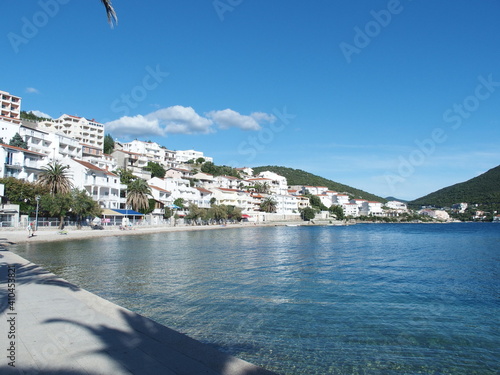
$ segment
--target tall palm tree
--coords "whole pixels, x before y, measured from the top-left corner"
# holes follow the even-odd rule
[[[43,170],[40,174],[37,183],[48,188],[52,196],[59,193],[63,194],[70,193],[72,188],[72,184],[67,171],[71,168],[67,165],[63,165],[57,162],[53,163],[46,166],[41,169]]]
[[[111,0],[101,0],[101,1],[104,6],[106,10],[108,21],[109,22],[111,26],[118,23],[118,19],[115,11],[112,5],[112,4]]]
[[[151,189],[145,180],[139,178],[130,182],[127,189],[127,197],[126,204],[131,206],[134,210],[138,211],[149,207],[149,200],[148,195],[152,194],[151,193]]]
[[[277,203],[273,198],[269,197],[267,197],[261,202],[260,207],[263,211],[268,213],[272,213],[276,212],[277,207]]]

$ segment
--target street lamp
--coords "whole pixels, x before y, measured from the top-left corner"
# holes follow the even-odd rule
[[[37,196],[35,197],[36,201],[36,208],[35,225],[35,231],[37,231],[38,227],[38,214],[39,206],[40,196]]]

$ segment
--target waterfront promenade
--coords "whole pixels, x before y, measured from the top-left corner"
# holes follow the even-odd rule
[[[273,373],[226,354],[90,293],[62,279],[8,250],[9,245],[23,234],[24,240],[50,241],[55,236],[69,238],[79,238],[71,232],[67,235],[59,235],[52,231],[40,231],[35,238],[27,239],[27,232],[0,231],[0,252],[0,309],[2,316],[0,323],[0,374],[160,374],[261,375]],[[105,231],[92,231],[90,236],[106,235]]]

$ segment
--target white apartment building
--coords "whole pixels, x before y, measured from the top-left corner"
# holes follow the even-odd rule
[[[146,157],[148,161],[157,163],[161,165],[166,169],[171,168],[175,168],[179,165],[176,161],[176,155],[175,151],[170,150],[163,146],[155,142],[145,142],[143,141],[136,140],[126,143],[116,142],[117,149],[122,149],[134,153],[140,154]]]
[[[9,122],[17,124],[21,122],[20,114],[21,110],[21,97],[15,96],[5,91],[0,91],[0,119]]]
[[[333,204],[339,205],[343,205],[349,203],[349,196],[344,194],[337,194],[332,197],[332,200]]]
[[[343,213],[345,217],[351,216],[352,217],[358,217],[359,215],[359,208],[358,204],[354,203],[347,203],[342,205]]]
[[[330,208],[331,207],[333,203],[332,196],[328,195],[325,193],[317,195],[316,195],[320,200],[322,204],[328,208]]]
[[[275,173],[270,171],[264,171],[259,173],[257,177],[266,179],[270,180],[270,191],[275,194],[280,195],[288,195],[288,186],[286,178]]]
[[[288,215],[297,214],[299,206],[297,197],[290,195],[272,194],[271,197],[276,203],[276,213],[279,214]]]
[[[191,203],[196,204],[200,207],[209,207],[209,203],[203,198],[199,190],[190,186],[189,180],[178,178],[163,178],[154,177],[147,180],[149,186],[155,186],[170,192],[171,194],[169,198],[172,202],[181,197],[184,201],[186,207]]]
[[[0,120],[0,124],[1,136],[7,144],[17,132],[26,143],[28,150],[40,153],[47,155],[49,161],[58,160],[65,157],[78,158],[82,158],[82,148],[77,140],[65,135],[56,133],[52,133],[38,129],[36,121],[22,120],[20,124],[10,123]]]
[[[358,213],[362,216],[383,216],[384,212],[382,208],[382,204],[381,202],[371,201],[364,201]]]
[[[212,157],[204,156],[203,152],[199,151],[191,150],[178,150],[176,151],[175,152],[175,159],[177,163],[185,163],[189,161],[190,160],[195,160],[199,158],[201,158],[205,159],[205,162],[213,162],[213,158]]]
[[[407,206],[405,203],[398,201],[390,201],[385,204],[385,206],[388,208],[392,210],[395,210],[403,212],[407,212],[408,210]]]
[[[86,161],[75,159],[67,159],[62,160],[62,164],[71,166],[69,175],[75,188],[81,189],[85,189],[94,200],[97,201],[101,208],[115,209],[119,209],[121,203],[125,204],[125,198],[120,197],[120,192],[126,189],[126,185],[121,184],[118,176],[109,171],[100,168]]]
[[[151,189],[151,193],[152,197],[156,202],[155,204],[155,208],[152,213],[154,215],[159,215],[163,216],[165,206],[169,207],[168,206],[172,205],[173,201],[171,197],[171,192],[157,186],[153,185],[149,185]]]
[[[123,150],[115,150],[111,156],[115,158],[117,163],[117,167],[125,169],[131,171],[131,173],[140,178],[147,180],[151,178],[151,173],[143,168],[147,167],[148,161],[144,155]]]
[[[239,189],[241,185],[245,185],[244,181],[232,176],[217,176],[215,177],[214,178],[214,185],[215,187],[219,187],[227,189]]]
[[[30,182],[33,182],[37,180],[39,175],[42,171],[42,167],[46,166],[46,155],[25,149],[4,144],[0,144],[0,178],[12,177]]]
[[[216,200],[216,204],[223,205],[231,206],[235,206],[241,208],[243,212],[253,211],[253,199],[250,193],[235,189],[231,189],[218,187],[211,189],[213,196]]]
[[[322,186],[303,186],[302,189],[301,188],[303,194],[319,195],[322,194],[326,193],[329,190],[328,187]]]
[[[57,119],[47,120],[39,122],[39,129],[56,133],[57,132],[64,134],[77,140],[81,143],[91,148],[94,148],[102,152],[104,144],[104,125],[94,120],[89,120],[85,118],[64,114]]]

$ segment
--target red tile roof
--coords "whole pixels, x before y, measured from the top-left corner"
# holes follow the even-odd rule
[[[118,177],[117,175],[113,173],[106,170],[100,168],[88,162],[80,160],[74,159],[72,159],[76,162],[77,162],[85,167],[89,169],[98,171],[106,174],[107,175]]]
[[[14,146],[11,146],[6,144],[0,143],[0,146],[25,152],[29,152],[27,153],[43,156],[47,156],[47,155],[40,153],[36,152],[26,149]]]

